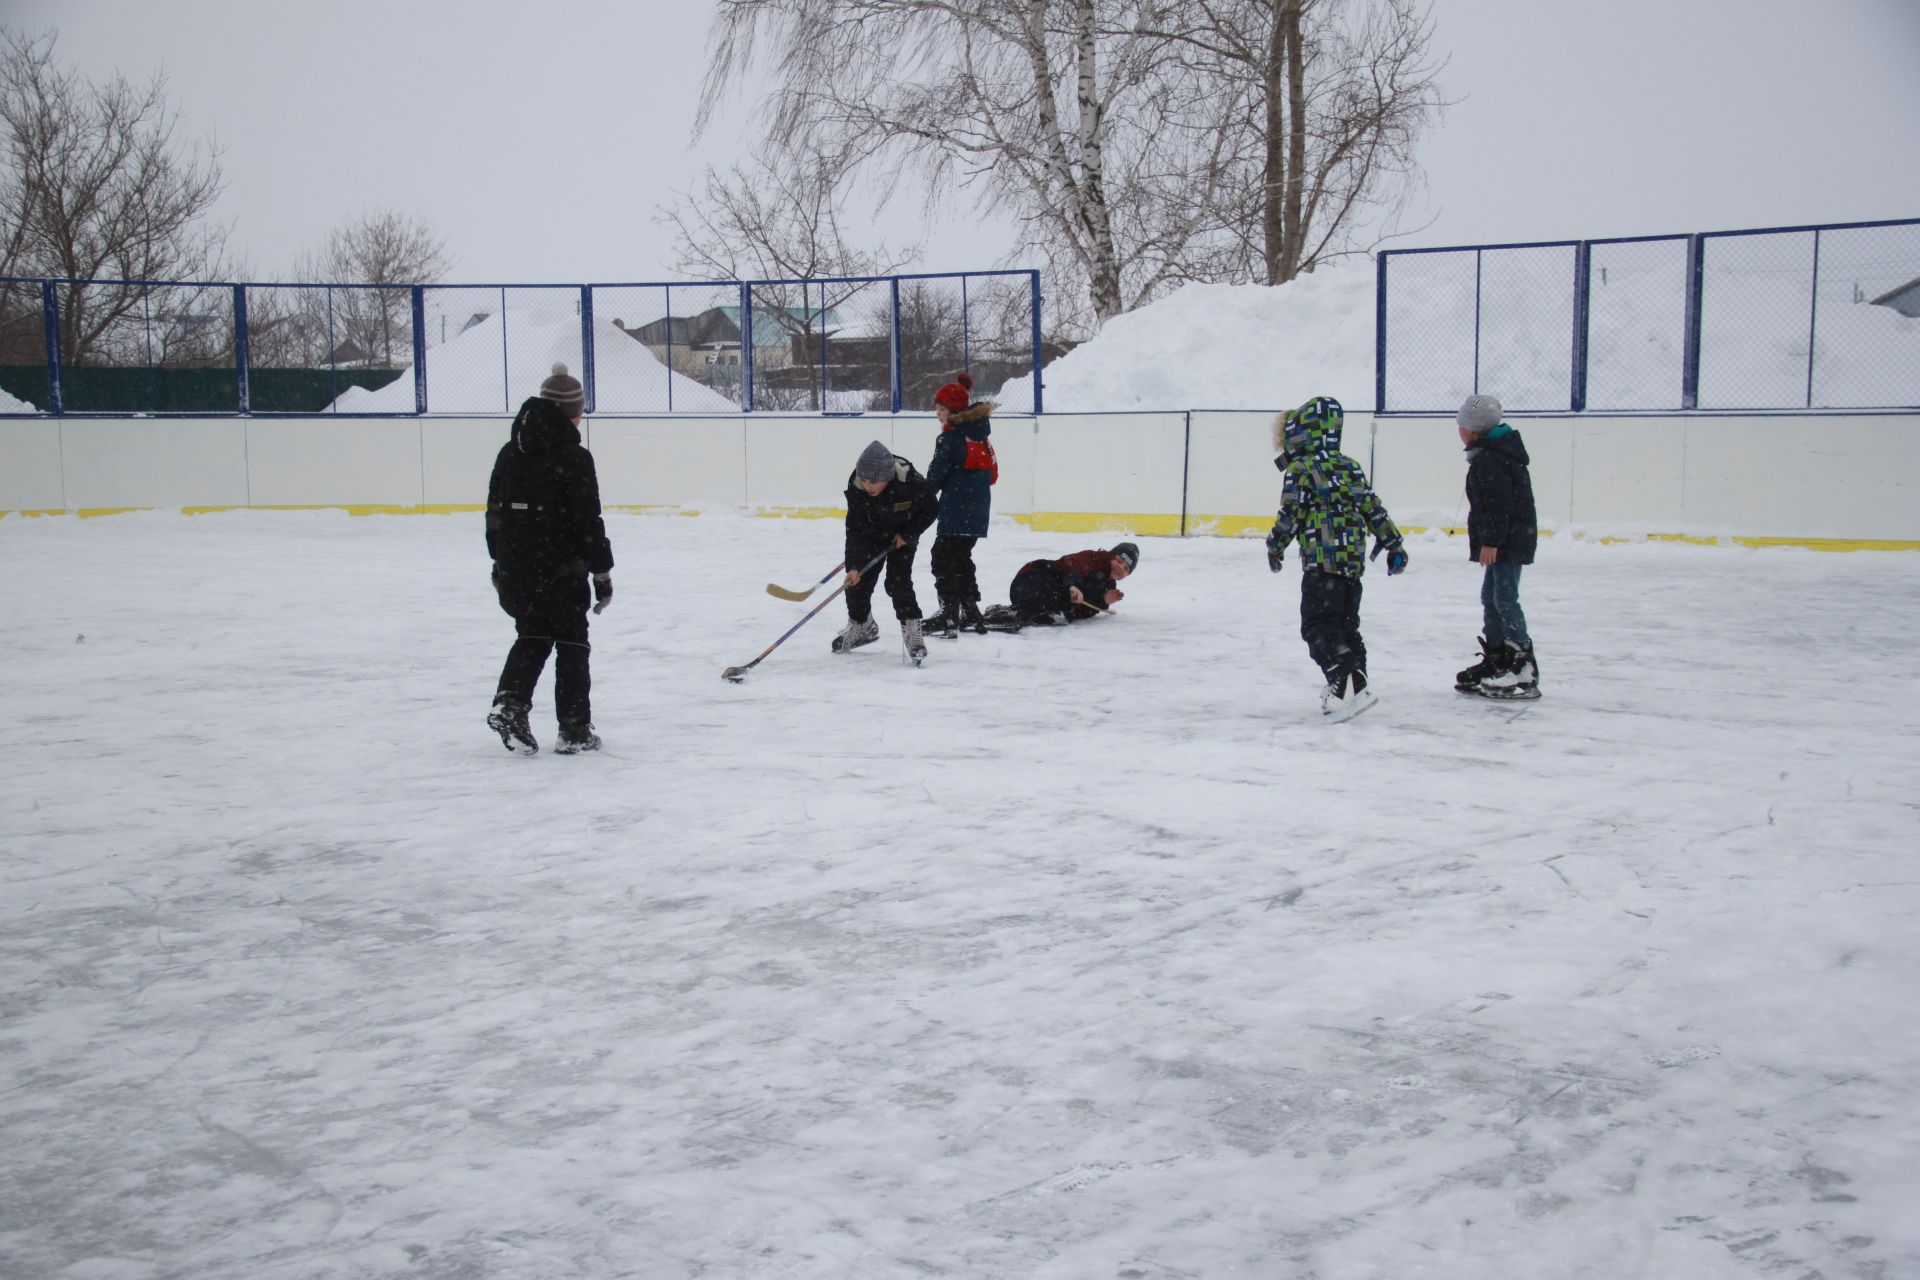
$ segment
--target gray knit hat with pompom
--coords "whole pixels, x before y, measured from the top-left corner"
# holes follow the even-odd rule
[[[567,418],[581,417],[584,407],[584,388],[579,380],[569,375],[566,363],[557,362],[552,365],[551,375],[540,385],[539,396],[556,404]]]

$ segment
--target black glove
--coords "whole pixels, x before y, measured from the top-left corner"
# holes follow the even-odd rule
[[[1395,576],[1406,569],[1408,561],[1408,555],[1399,541],[1390,545],[1377,540],[1369,559],[1377,559],[1383,549],[1387,551],[1387,569],[1389,576]]]
[[[593,574],[593,585],[596,602],[591,611],[597,615],[605,610],[612,600],[613,588],[610,573]]]
[[[1266,553],[1267,561],[1270,571],[1276,573],[1281,572],[1284,564],[1284,548],[1273,535],[1269,534],[1266,540]]]

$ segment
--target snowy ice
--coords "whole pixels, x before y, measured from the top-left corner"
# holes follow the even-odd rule
[[[512,629],[488,591],[480,518],[245,512],[0,520],[0,635],[10,659],[0,736],[0,1274],[12,1280],[345,1280],[349,1277],[851,1277],[1702,1280],[1920,1275],[1915,906],[1917,557],[1547,540],[1523,584],[1546,696],[1522,707],[1457,696],[1450,676],[1473,657],[1478,576],[1459,540],[1414,540],[1407,574],[1367,576],[1363,618],[1380,706],[1345,726],[1320,725],[1292,570],[1269,576],[1257,543],[1148,538],[1118,616],[1067,629],[936,642],[924,669],[904,666],[893,638],[849,657],[828,654],[838,600],[736,687],[720,680],[804,615],[762,585],[808,586],[841,556],[836,522],[614,515],[616,600],[592,625],[598,756],[510,756],[481,722]],[[998,524],[977,556],[991,600],[1022,561],[1099,542]],[[549,681],[542,680],[534,726],[553,738]]]

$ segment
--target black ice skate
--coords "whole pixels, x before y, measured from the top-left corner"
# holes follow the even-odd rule
[[[1018,633],[1024,625],[1022,618],[1010,605],[993,605],[980,613],[982,631],[994,631],[1008,633]]]
[[[856,622],[851,620],[844,629],[831,642],[831,651],[835,653],[845,653],[874,642],[880,637],[877,623],[870,615],[868,619]]]
[[[1456,674],[1456,691],[1470,693],[1477,692],[1480,682],[1500,671],[1503,665],[1503,656],[1490,647],[1484,637],[1477,639],[1481,652],[1480,660]]]
[[[964,630],[971,630],[980,635],[986,634],[988,629],[981,611],[976,602],[964,602],[959,605],[958,626]]]
[[[934,615],[923,620],[923,633],[930,637],[944,639],[957,639],[959,632],[961,607],[958,602],[943,599],[940,611]]]
[[[1480,696],[1496,700],[1532,700],[1540,697],[1537,664],[1531,647],[1521,648],[1508,643],[1499,655],[1500,669],[1479,681],[1472,691]]]

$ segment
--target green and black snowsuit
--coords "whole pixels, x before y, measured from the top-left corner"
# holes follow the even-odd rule
[[[1302,560],[1301,635],[1331,685],[1349,674],[1366,671],[1366,650],[1360,634],[1358,614],[1369,530],[1389,550],[1399,550],[1403,537],[1357,463],[1340,452],[1343,412],[1337,400],[1318,396],[1285,415],[1280,424],[1282,452],[1274,463],[1284,476],[1280,509],[1266,543],[1271,554],[1281,554],[1290,543],[1298,543]]]

